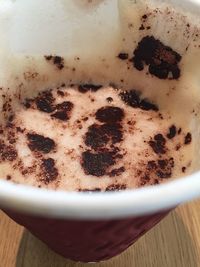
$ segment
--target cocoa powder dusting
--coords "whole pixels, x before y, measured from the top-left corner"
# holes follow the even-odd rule
[[[11,175],[7,175],[6,178],[7,182],[8,181],[12,180],[12,176]]]
[[[3,161],[9,161],[11,162],[17,159],[18,154],[14,147],[11,145],[6,145],[3,140],[0,140],[0,160]]]
[[[46,113],[50,113],[54,111],[55,107],[54,109],[53,103],[55,99],[54,99],[52,94],[51,91],[46,91],[40,94],[39,95],[36,99],[36,101],[35,99],[36,105],[38,109],[39,110]]]
[[[100,188],[97,188],[93,189],[80,189],[77,191],[82,192],[87,192],[85,193],[89,192],[87,193],[97,192],[101,192],[101,189]]]
[[[97,120],[101,122],[108,123],[114,123],[122,121],[122,120],[124,117],[124,113],[123,109],[122,109],[118,107],[112,107],[108,106],[110,107],[104,107],[98,110],[95,115]]]
[[[172,139],[176,136],[177,132],[177,129],[175,125],[172,125],[169,129],[169,134],[168,132],[167,136],[168,139]]]
[[[79,92],[84,93],[85,93],[89,91],[95,92],[102,88],[102,85],[87,84],[81,84],[83,85],[79,85],[78,90],[79,88]]]
[[[83,167],[86,174],[88,175],[92,175],[98,177],[100,177],[106,175],[107,171],[108,168],[116,163],[115,156],[116,158],[116,154],[114,152],[106,151],[101,152],[97,153],[93,153],[89,151],[85,151],[82,155],[82,167]]]
[[[122,60],[127,60],[129,57],[128,53],[122,53],[122,52],[118,54],[118,58]]]
[[[185,142],[183,142],[187,145],[191,143],[192,141],[192,137],[191,133],[187,133],[187,135],[185,137]]]
[[[148,67],[150,75],[151,74],[161,79],[169,79],[167,78],[177,79],[179,78],[181,73],[180,70],[179,65],[178,65],[181,60],[181,56],[176,52],[169,47],[164,45],[162,42],[156,39],[152,36],[145,36],[139,43],[137,48],[135,49],[133,58],[133,62],[134,66],[137,70],[141,71],[144,69],[145,63]]]
[[[55,181],[57,179],[58,175],[58,171],[56,167],[55,166],[55,160],[51,158],[47,158],[49,159],[44,159],[42,160],[41,169],[42,173],[41,174],[43,183],[44,182],[46,183],[44,184],[49,184],[51,182]]]
[[[28,147],[29,147],[31,151],[40,152],[47,154],[51,152],[51,151],[55,149],[55,142],[51,139],[47,137],[45,137],[41,135],[33,133],[28,133],[27,136],[28,142],[29,140]]]
[[[46,60],[51,62],[60,70],[62,70],[64,67],[64,58],[63,58],[59,56],[54,56],[50,55],[48,56],[44,56]]]
[[[155,135],[153,140],[149,141],[149,144],[153,150],[156,154],[165,154],[166,152],[166,140],[162,134],[158,134],[156,135]]]
[[[56,105],[55,110],[55,111],[51,116],[51,117],[58,119],[62,121],[66,121],[69,120],[71,111],[72,110],[74,106],[72,102],[66,101],[60,104]]]
[[[115,191],[119,191],[126,190],[127,186],[124,184],[113,184],[109,186],[106,188],[107,193],[108,192]]]
[[[125,172],[125,168],[123,167],[121,167],[117,169],[113,169],[109,174],[110,177],[114,177],[119,176],[124,172]]]
[[[131,91],[125,91],[121,93],[120,94],[121,99],[128,105],[134,108],[139,108],[143,110],[150,111],[148,110],[158,111],[158,107],[154,104],[150,102],[146,99],[141,99],[140,94],[138,91],[134,90],[129,90]]]
[[[98,150],[98,149],[103,147],[110,142],[111,144],[115,144],[121,142],[123,137],[122,134],[122,127],[121,125],[117,123],[112,123],[114,124],[105,124],[101,125],[95,124],[89,127],[88,130],[88,131],[85,136],[85,144],[93,149]]]

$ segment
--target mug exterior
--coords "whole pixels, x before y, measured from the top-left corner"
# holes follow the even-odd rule
[[[124,219],[110,220],[78,220],[58,219],[37,217],[16,213],[10,210],[6,210],[5,213],[19,224],[25,227],[34,235],[48,245],[53,250],[64,257],[75,261],[88,262],[98,262],[109,259],[123,252],[149,230],[163,219],[169,212],[169,210],[150,215]]]

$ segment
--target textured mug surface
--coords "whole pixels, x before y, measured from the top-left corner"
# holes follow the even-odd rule
[[[75,261],[88,262],[97,262],[109,259],[119,254],[125,250],[130,246],[168,214],[170,211],[165,211],[151,215],[125,219],[115,220],[95,221],[89,220],[85,221],[77,220],[52,219],[37,217],[15,213],[9,210],[10,211],[5,211],[7,215],[17,222],[25,227],[34,235],[44,242],[53,250],[64,257]]]

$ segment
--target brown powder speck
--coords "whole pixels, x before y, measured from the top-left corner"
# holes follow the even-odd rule
[[[8,101],[4,103],[3,106],[2,110],[5,112],[10,111],[11,111],[11,103],[10,105],[9,101]]]
[[[129,57],[128,53],[127,53],[122,52],[118,54],[118,58],[122,60],[127,60]]]
[[[186,171],[186,167],[182,167],[182,172],[185,173]]]
[[[128,105],[134,108],[139,108],[143,110],[150,111],[148,110],[158,111],[158,107],[155,104],[151,103],[146,99],[141,99],[140,94],[141,93],[135,90],[131,90],[129,91],[125,91],[121,93],[120,94],[121,99]]]
[[[87,84],[81,84],[83,85],[79,85],[78,90],[79,88],[79,92],[84,93],[85,93],[89,91],[95,92],[102,88],[102,85]]]
[[[28,147],[29,147],[31,151],[38,151],[46,154],[51,152],[55,147],[56,146],[54,141],[51,139],[47,137],[33,133],[28,133],[27,136],[29,143],[28,142]]]
[[[170,178],[172,175],[172,170],[174,167],[174,160],[173,158],[169,158],[171,159],[158,160],[158,166],[159,168],[156,173],[158,177],[163,178]]]
[[[150,161],[147,163],[147,167],[146,171],[148,175],[155,175],[159,178],[163,179],[170,178],[172,175],[172,173],[175,163],[173,158],[168,158],[170,159],[161,159],[157,161]]]
[[[24,107],[28,109],[31,108],[31,100],[27,99],[26,98],[24,105]]]
[[[140,180],[140,186],[145,186],[148,182],[149,184],[150,179],[150,175],[148,174],[143,174],[145,175],[141,177]]]
[[[74,106],[72,102],[66,101],[60,104],[56,105],[55,110],[55,112],[50,116],[53,118],[54,118],[58,119],[62,121],[66,121],[69,120],[71,112],[71,110],[72,110]]]
[[[106,98],[106,99],[108,103],[112,103],[113,102],[113,98],[111,97],[110,97]]]
[[[54,111],[54,109],[55,109],[53,104],[55,99],[54,99],[52,94],[51,91],[45,91],[41,93],[40,92],[39,96],[35,99],[36,105],[38,109],[39,110],[46,113],[50,113]]]
[[[124,184],[113,184],[111,185],[106,188],[107,193],[108,192],[115,191],[120,191],[128,189],[126,188],[128,187]]]
[[[12,178],[12,176],[11,175],[7,175],[6,178],[6,180],[10,181]]]
[[[58,175],[58,171],[56,167],[55,166],[55,160],[51,158],[46,159],[42,160],[41,168],[42,174],[41,172],[42,176],[42,181],[46,182],[45,183],[45,184],[49,184],[51,182],[55,181],[57,179]]]
[[[100,188],[97,188],[93,189],[80,189],[77,191],[81,192],[85,192],[89,193],[96,192],[101,192],[101,189]]]
[[[106,151],[98,153],[93,153],[89,151],[85,151],[82,155],[82,162],[81,164],[83,168],[86,175],[90,175],[98,177],[101,177],[105,175],[109,167],[114,165],[116,161],[115,158],[115,154],[112,152]]]
[[[93,149],[97,150],[103,147],[110,142],[113,144],[120,143],[118,142],[122,141],[122,126],[119,124],[117,123],[113,123],[115,124],[107,124],[99,125],[95,124],[89,127],[88,130],[88,131],[85,136],[85,144]]]
[[[57,93],[59,96],[64,97],[64,95],[65,95],[63,91],[59,90],[58,89]]]
[[[180,69],[178,65],[181,60],[181,56],[176,52],[171,49],[170,47],[166,46],[158,40],[156,39],[152,36],[146,36],[139,42],[138,46],[135,50],[134,53],[133,62],[134,66],[137,70],[141,71],[145,68],[144,67],[145,64],[149,66],[149,72],[153,75],[161,79],[168,79],[166,78],[178,79],[180,76]]]
[[[45,56],[45,58],[47,61],[51,61],[54,65],[56,65],[57,68],[61,70],[64,68],[64,58],[63,58],[59,56],[55,56],[49,55],[50,56]]]
[[[146,20],[148,16],[145,14],[142,16],[142,20]]]
[[[149,144],[153,150],[156,154],[164,154],[166,153],[166,149],[165,144],[166,146],[166,141],[162,134],[158,134],[154,136],[154,140],[149,141]]]
[[[168,139],[172,139],[176,136],[177,130],[175,125],[172,125],[169,129],[169,134],[168,132],[167,137]]]
[[[16,150],[15,150],[13,146],[9,145],[5,145],[5,144],[1,139],[0,144],[0,159],[3,161],[13,161],[17,159],[18,154]]]
[[[88,121],[88,119],[90,118],[87,117],[83,118],[83,121]]]
[[[124,115],[124,110],[118,107],[114,107],[106,106],[108,107],[103,107],[98,110],[95,115],[97,120],[101,122],[108,123],[114,123],[122,121],[123,117],[124,119],[125,113]]]
[[[186,137],[185,135],[185,139],[184,143],[187,145],[191,143],[192,141],[192,137],[191,133],[187,133]]]
[[[176,146],[176,151],[179,151],[181,147],[180,143],[179,145],[178,143]]]
[[[145,30],[145,28],[143,24],[142,24],[139,29],[140,30]]]
[[[119,176],[124,172],[125,172],[125,168],[123,167],[121,167],[117,169],[113,169],[109,174],[110,177],[114,177]]]
[[[25,129],[23,129],[20,127],[16,127],[17,132],[24,133]]]

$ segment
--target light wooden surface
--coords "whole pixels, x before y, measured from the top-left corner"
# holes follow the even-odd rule
[[[142,238],[134,245],[123,254],[111,260],[104,263],[96,264],[95,267],[200,267],[200,201],[197,201],[181,207],[172,213],[157,226]],[[17,225],[1,212],[0,213],[0,267],[69,267],[73,266],[80,267],[89,265],[85,264],[75,263],[64,259],[51,251],[42,243],[21,227]]]

